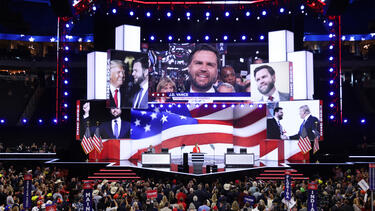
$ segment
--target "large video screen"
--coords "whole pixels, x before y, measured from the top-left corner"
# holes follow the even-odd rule
[[[79,100],[81,101],[77,101],[76,114],[77,112],[76,129],[76,139],[80,141],[88,128],[89,128],[91,137],[93,136],[97,128],[99,128],[99,134],[102,139],[126,139],[130,137],[130,109],[112,108],[106,107],[106,100],[92,100],[88,101],[84,100]]]
[[[270,102],[287,101],[292,100],[293,92],[293,81],[292,74],[293,66],[291,62],[278,62],[274,63],[252,64],[250,67],[250,73],[249,77],[251,78],[251,100],[257,102]]]
[[[246,76],[249,72],[248,61],[244,61],[243,48],[240,50],[235,48],[236,44],[219,43],[211,44],[179,43],[165,43],[163,44],[153,44],[149,49],[152,66],[149,76],[149,92],[153,94],[148,102],[163,103],[167,102],[186,101],[199,103],[206,102],[229,101],[241,101],[250,100],[250,80],[246,80]],[[231,48],[227,47],[231,44]]]
[[[149,79],[148,75],[150,68],[150,60],[146,53],[141,53],[112,50],[108,50],[107,55],[108,60],[107,63],[107,76],[106,91],[107,107],[114,108],[126,108],[147,109],[148,105],[148,89]]]
[[[322,110],[322,101],[318,100],[305,100],[301,101],[281,101],[277,103],[268,103],[267,107],[269,115],[267,117],[267,139],[271,139],[298,140],[300,136],[304,137],[308,136],[311,141],[317,138],[323,141],[323,133]]]

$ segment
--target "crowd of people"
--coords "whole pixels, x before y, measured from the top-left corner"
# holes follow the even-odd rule
[[[164,211],[169,210],[193,211],[212,210],[286,210],[286,207],[282,201],[284,197],[284,180],[257,180],[251,177],[238,178],[231,180],[216,178],[209,181],[194,179],[187,180],[175,178],[165,178],[161,179],[149,177],[141,180],[109,182],[108,180],[94,181],[92,205],[95,210],[160,210]],[[83,178],[73,177],[69,171],[52,167],[38,166],[31,170],[25,168],[17,170],[13,165],[8,166],[1,164],[0,169],[0,210],[23,210],[24,175],[29,173],[33,176],[31,191],[32,210],[44,210],[49,206],[56,206],[56,210],[83,210]],[[293,180],[291,184],[293,199],[296,203],[290,210],[307,210],[308,191],[307,186],[312,180],[318,184],[318,196],[317,205],[320,210],[371,210],[370,198],[364,195],[367,193],[359,188],[358,182],[363,179],[368,179],[368,172],[366,168],[344,169],[337,167],[332,169],[332,176],[326,178],[315,176],[309,180]],[[146,192],[150,190],[157,190],[156,198],[148,198]],[[253,197],[253,201],[246,200]]]
[[[56,153],[56,146],[54,143],[50,142],[51,143],[43,142],[40,143],[34,142],[30,145],[28,144],[21,143],[17,145],[9,146],[6,145],[2,142],[0,142],[0,153]]]

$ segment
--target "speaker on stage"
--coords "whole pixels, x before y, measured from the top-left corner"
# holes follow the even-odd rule
[[[188,153],[183,153],[183,165],[186,165],[187,167],[188,163]]]

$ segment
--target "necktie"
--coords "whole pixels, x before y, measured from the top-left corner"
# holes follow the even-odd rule
[[[304,126],[305,120],[304,120],[300,127],[299,134],[301,137],[302,135],[303,128]]]
[[[114,99],[116,107],[116,108],[120,107],[118,105],[118,89],[115,89]]]
[[[278,127],[279,125],[280,134],[283,135],[283,129],[279,121],[277,121]]]
[[[141,103],[142,94],[143,88],[140,88],[138,95],[136,105],[135,103],[135,108],[139,108]]]
[[[274,97],[273,96],[269,96],[268,99],[269,101],[273,101]]]
[[[118,137],[118,127],[117,120],[114,120],[115,124],[114,125],[114,135],[117,139]]]

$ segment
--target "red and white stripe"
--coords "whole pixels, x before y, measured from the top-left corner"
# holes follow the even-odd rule
[[[302,152],[305,153],[309,152],[312,149],[311,144],[309,138],[307,136],[304,138],[303,138],[300,136],[298,143],[298,145]]]

